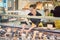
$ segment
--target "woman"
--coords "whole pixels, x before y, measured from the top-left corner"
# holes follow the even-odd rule
[[[41,16],[41,14],[37,11],[36,6],[36,4],[32,4],[31,6],[30,4],[30,10],[31,12],[27,15],[32,16]],[[28,32],[33,29],[33,28],[38,27],[39,23],[40,23],[41,19],[31,18],[30,19],[33,24],[31,28],[28,28],[30,29],[26,31]]]
[[[27,33],[33,29],[33,28],[38,27],[39,23],[40,23],[41,19],[31,18],[27,18],[31,20],[32,24],[32,26],[28,29],[30,30],[25,30],[26,24],[25,26],[26,22],[23,23],[22,27],[22,31],[20,32],[26,31]],[[32,4],[31,6],[30,4],[30,9],[28,10],[32,11],[27,15],[32,16],[41,16],[41,14],[37,11],[36,6],[36,4]]]

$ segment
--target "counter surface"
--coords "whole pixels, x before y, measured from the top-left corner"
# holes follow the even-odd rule
[[[19,22],[15,21],[17,22],[12,22],[4,23],[0,23],[1,26],[12,27],[12,28],[17,27],[21,29],[22,29],[22,25],[21,27],[20,22]],[[45,32],[56,33],[60,34],[60,30],[54,29],[56,30],[51,29],[53,30],[50,30],[45,27],[38,27],[40,28],[35,28],[31,30],[37,30],[43,32]],[[27,25],[26,29],[29,29],[31,27]]]

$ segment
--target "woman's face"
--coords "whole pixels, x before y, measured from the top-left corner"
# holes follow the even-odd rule
[[[35,10],[31,7],[29,10],[30,10],[31,12]]]
[[[35,10],[32,6],[29,10],[33,13],[36,12],[36,8]]]

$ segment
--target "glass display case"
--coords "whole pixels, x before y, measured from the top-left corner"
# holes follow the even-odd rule
[[[30,32],[27,33],[27,32],[24,31],[21,34],[22,26],[20,22],[21,21],[21,18],[19,22],[18,19],[14,21],[3,22],[3,23],[0,23],[0,25],[1,27],[0,28],[1,30],[0,30],[0,34],[1,34],[0,39],[10,39],[10,40],[23,40],[26,39],[26,40],[60,40],[60,29],[51,28],[50,30],[49,28],[51,27],[51,25],[49,27],[37,27],[37,28],[32,29]],[[53,19],[54,18],[55,19],[58,19],[54,17],[41,17],[41,16],[40,17],[37,17],[37,16],[36,17],[35,16],[22,16],[22,15],[5,15],[7,17],[8,16],[8,18],[11,17],[15,18],[16,17],[16,18],[20,18],[23,17],[23,18],[41,18],[42,19],[42,18]],[[27,25],[27,27],[25,28],[25,30],[28,30],[30,28],[31,25]],[[59,19],[59,18],[58,18]],[[3,35],[2,35],[3,34]]]

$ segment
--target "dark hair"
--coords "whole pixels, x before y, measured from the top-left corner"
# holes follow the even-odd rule
[[[54,16],[56,17],[60,17],[60,6],[56,6],[53,12]]]
[[[36,8],[36,4],[32,4],[31,3],[30,8],[33,7],[35,9]]]

